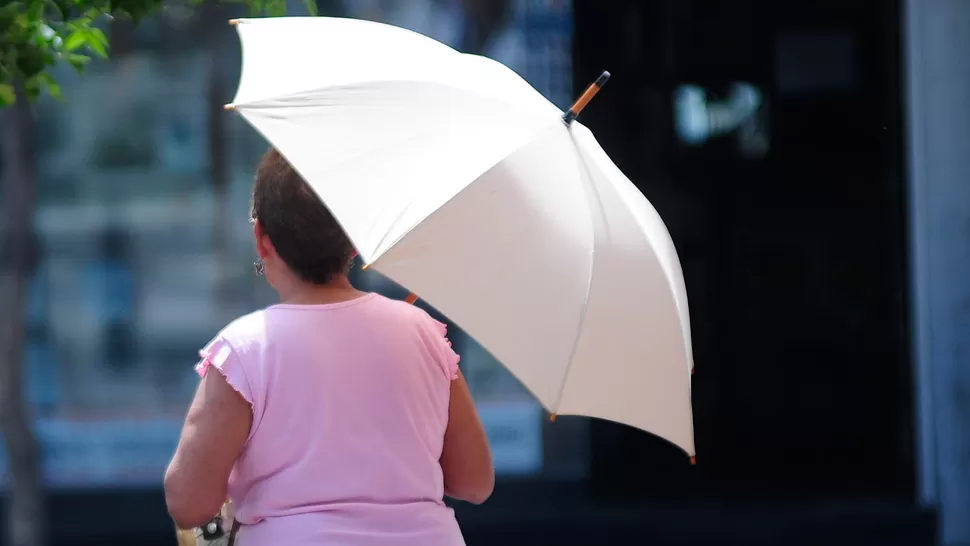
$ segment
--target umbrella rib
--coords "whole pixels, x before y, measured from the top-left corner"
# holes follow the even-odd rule
[[[526,116],[534,115],[534,109],[526,108],[520,103],[509,100],[505,97],[492,95],[473,88],[460,86],[444,82],[428,82],[417,79],[376,79],[362,82],[324,86],[248,100],[241,103],[234,101],[224,106],[229,110],[279,108],[281,106],[292,108],[298,108],[314,105],[289,102],[315,98],[323,92],[343,92],[355,90],[362,90],[379,89],[383,86],[392,85],[430,85],[452,92],[465,93],[489,101],[497,102],[499,106]],[[561,112],[551,101],[549,105]],[[284,105],[279,103],[289,103]]]
[[[380,251],[385,242],[393,230],[394,227],[412,206],[414,202],[413,196],[398,213],[393,221],[388,226],[375,247],[373,251],[375,254]],[[409,231],[414,228],[409,228]]]
[[[506,158],[514,154],[531,143],[535,137],[533,137],[512,148],[510,152],[497,159],[493,162],[478,175],[472,178],[470,182],[457,191],[419,220],[415,222],[406,229],[393,241],[385,248],[380,247],[387,239],[391,225],[388,231],[381,239],[381,244],[375,249],[375,253],[379,252],[381,256],[395,246],[421,224],[443,209],[470,186],[476,183],[488,172],[493,169]],[[562,124],[558,119],[557,121],[549,124],[548,127],[552,127],[555,124]],[[405,210],[413,204],[414,199],[412,199],[405,208]],[[536,134],[541,134],[542,131],[535,131]],[[370,265],[376,263],[379,256]],[[403,215],[404,211],[402,211],[398,218]]]
[[[593,249],[591,253],[590,268],[585,296],[576,335],[573,344],[570,355],[560,388],[554,406],[554,413],[558,413],[559,408],[568,379],[578,347],[587,314],[589,298],[591,291],[595,258],[595,234],[594,236]]]
[[[555,401],[553,410],[554,414],[558,412],[559,408],[578,348],[586,318],[595,268],[596,243],[596,231],[591,212],[590,222],[593,235],[592,248],[590,252],[590,264],[586,291],[576,334],[559,391]],[[587,188],[591,190],[594,195],[599,206],[600,215],[605,218],[605,214],[601,197],[595,184],[586,183]],[[586,174],[586,180],[592,180],[592,176],[584,158],[577,150],[580,166]]]

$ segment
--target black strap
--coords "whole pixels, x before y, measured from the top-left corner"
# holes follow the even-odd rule
[[[234,546],[235,542],[236,535],[241,525],[238,519],[234,519],[232,527],[230,531],[229,537],[228,541],[227,546]]]

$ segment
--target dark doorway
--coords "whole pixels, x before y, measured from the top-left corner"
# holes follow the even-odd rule
[[[601,2],[576,0],[575,67],[577,88],[607,68],[614,79],[582,116],[620,167],[637,183],[668,223],[684,267],[690,302],[696,365],[694,394],[698,465],[692,469],[680,452],[657,439],[607,423],[596,423],[593,433],[593,482],[603,494],[774,494],[790,496],[912,496],[914,479],[906,305],[899,103],[898,10],[895,2],[669,0]],[[730,110],[751,97],[757,95],[757,108],[733,129]],[[686,128],[703,115],[714,121],[692,136]],[[693,101],[693,119],[685,103]]]

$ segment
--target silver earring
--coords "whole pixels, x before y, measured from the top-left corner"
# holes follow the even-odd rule
[[[254,273],[258,276],[263,276],[265,272],[265,264],[262,258],[258,258],[253,264]]]

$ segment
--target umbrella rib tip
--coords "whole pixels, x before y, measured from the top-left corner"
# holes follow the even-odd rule
[[[240,19],[230,19],[227,23],[231,26],[236,26],[240,23]]]
[[[228,111],[232,111],[235,110],[235,105],[231,103],[224,105],[224,110]]]

